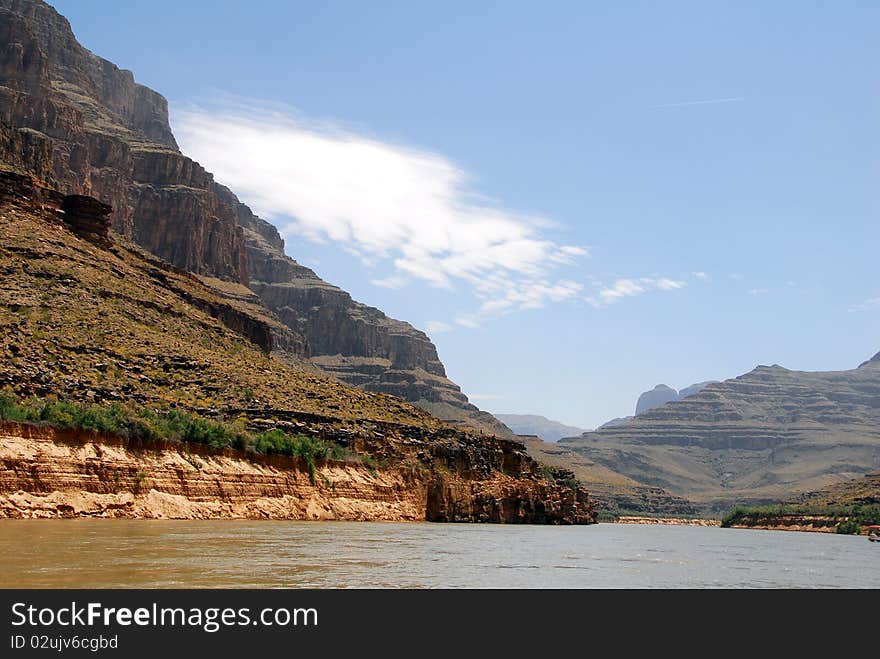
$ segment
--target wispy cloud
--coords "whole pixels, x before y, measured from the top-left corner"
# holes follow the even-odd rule
[[[767,294],[769,290],[765,288],[753,288],[748,291],[749,295],[755,296]]]
[[[649,106],[651,109],[674,108],[691,106],[719,104],[743,101],[745,97],[731,97],[727,98],[721,98],[701,100],[670,103],[661,104]]]
[[[588,303],[597,308],[606,306],[623,298],[637,296],[652,291],[669,291],[682,288],[687,284],[683,281],[662,277],[645,277],[637,279],[627,278],[618,279],[609,286],[600,286],[600,290],[594,295],[585,298]]]
[[[880,309],[880,297],[876,297],[874,298],[868,299],[861,303],[849,309],[850,312],[857,311],[868,311]]]
[[[426,329],[428,333],[433,334],[447,332],[452,330],[453,326],[448,323],[440,321],[432,320],[426,322]]]
[[[467,173],[444,155],[376,139],[354,131],[303,119],[294,112],[262,107],[228,105],[192,108],[174,113],[174,129],[184,149],[233,189],[260,214],[274,221],[283,233],[321,242],[333,242],[358,255],[367,267],[388,266],[390,275],[370,280],[378,287],[399,288],[417,280],[430,286],[472,293],[478,313],[455,320],[461,326],[477,326],[485,316],[535,308],[576,297],[581,285],[555,275],[556,270],[589,256],[585,247],[558,242],[547,235],[556,225],[546,217],[510,210],[473,194]]]
[[[697,271],[693,273],[693,276],[697,278],[698,279],[703,280],[705,281],[709,279],[709,277],[707,273],[702,271]]]

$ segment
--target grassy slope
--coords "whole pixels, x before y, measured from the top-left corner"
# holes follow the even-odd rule
[[[275,357],[267,357],[255,345],[185,300],[186,296],[220,303],[224,302],[194,276],[174,271],[131,246],[116,245],[109,252],[80,239],[58,224],[51,224],[37,211],[6,206],[0,210],[0,267],[4,284],[0,291],[0,386],[20,396],[60,395],[69,400],[100,402],[128,399],[142,405],[165,407],[173,404],[190,410],[263,406],[329,415],[345,419],[370,419],[437,428],[439,422],[413,406],[390,396],[365,392],[340,383],[307,367],[297,368]]]

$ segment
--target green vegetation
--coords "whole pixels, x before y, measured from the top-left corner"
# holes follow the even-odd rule
[[[576,490],[581,485],[580,480],[574,477],[570,477],[556,482],[560,485]]]
[[[880,524],[880,505],[875,504],[865,505],[823,505],[779,504],[780,505],[755,507],[737,506],[722,519],[722,527],[729,527],[735,524],[749,524],[786,516],[811,516],[828,518],[835,521],[839,520],[838,527],[838,533],[859,533],[862,526],[876,524]]]
[[[580,480],[572,474],[560,477],[561,472],[571,474],[566,470],[562,470],[549,466],[545,464],[541,464],[539,470],[539,475],[550,482],[554,482],[561,486],[576,490],[581,484]]]
[[[839,523],[836,529],[836,533],[841,534],[847,534],[856,535],[861,533],[862,525],[852,519],[848,519]]]
[[[315,484],[316,464],[328,461],[343,461],[353,457],[342,446],[303,434],[289,435],[277,429],[259,433],[249,432],[242,421],[228,422],[208,419],[175,409],[163,411],[114,403],[109,405],[96,405],[37,399],[20,401],[0,391],[0,420],[6,421],[43,424],[55,427],[86,430],[110,433],[132,441],[147,440],[206,445],[213,449],[235,449],[241,451],[268,455],[275,454],[298,458],[306,462],[311,482]],[[375,473],[376,460],[367,455],[353,456]],[[201,468],[194,456],[186,455],[195,468]]]

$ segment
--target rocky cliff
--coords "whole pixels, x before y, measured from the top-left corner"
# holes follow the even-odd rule
[[[5,45],[0,57],[0,119],[15,128],[8,140],[0,139],[0,158],[12,165],[55,180],[65,193],[90,194],[113,207],[112,222],[115,231],[181,269],[221,280],[246,284],[295,336],[286,342],[328,373],[366,390],[389,393],[415,403],[441,418],[472,428],[512,437],[510,430],[471,404],[455,383],[448,379],[433,344],[424,333],[375,309],[352,300],[348,293],[324,281],[284,253],[284,242],[272,225],[258,217],[198,164],[179,152],[168,122],[167,101],[159,94],[134,82],[132,74],[89,52],[78,43],[67,20],[41,0],[0,0],[0,34]],[[231,290],[222,284],[216,288],[221,295]]]
[[[193,272],[246,282],[247,273],[244,241],[232,209],[213,193],[213,178],[201,166],[179,153],[169,126],[167,102],[161,95],[136,83],[132,74],[93,54],[77,43],[68,21],[47,4],[36,0],[0,0],[0,116],[1,120],[19,131],[18,139],[31,145],[28,152],[3,150],[2,157],[45,177],[45,150],[50,150],[52,175],[64,192],[93,196],[113,207],[112,228],[174,265]]]
[[[414,471],[406,497],[417,497],[427,519],[441,521],[588,523],[596,518],[585,490],[571,481],[571,472],[543,470],[517,442],[476,434],[452,427],[398,398],[352,387],[323,374],[306,362],[297,366],[291,357],[279,358],[273,340],[287,328],[270,312],[229,290],[222,296],[202,278],[169,265],[121,238],[108,244],[110,234],[99,232],[109,209],[93,199],[62,194],[29,175],[0,171],[0,264],[4,285],[0,290],[0,391],[21,398],[58,399],[106,406],[117,403],[158,410],[176,409],[237,424],[255,431],[272,430],[318,438],[377,461],[378,470],[393,482],[399,469]],[[7,480],[5,496],[21,490],[37,499],[19,499],[19,512],[46,510],[38,498],[50,495],[63,502],[72,493],[113,494],[107,506],[137,494],[125,479],[110,483],[93,470],[113,468],[113,460],[89,454],[18,442],[15,455],[4,456],[4,464],[14,472]],[[267,496],[261,484],[234,476],[243,471],[233,464],[216,477],[229,486],[205,485],[198,475],[183,475],[176,491],[168,484],[170,465],[179,464],[179,447],[152,447],[170,453],[155,463],[138,456],[120,456],[126,474],[137,467],[156,483],[159,493],[186,496],[186,487],[214,501],[213,487],[237,490],[247,500]],[[138,499],[126,510],[147,514]],[[294,485],[289,490],[275,490],[282,497],[297,497]],[[244,514],[232,497],[220,502],[231,505],[236,514]],[[53,471],[51,456],[58,452],[63,464]],[[293,483],[300,476],[280,476]]]
[[[855,369],[832,372],[808,372],[788,370],[777,365],[761,366],[742,376],[709,385],[698,394],[650,410],[621,425],[562,440],[567,447],[596,462],[646,484],[662,487],[721,512],[735,503],[764,503],[782,500],[801,492],[876,471],[880,465],[880,361],[872,360]]]
[[[478,481],[457,477],[437,479],[406,465],[375,470],[358,463],[332,461],[319,465],[313,475],[299,459],[276,456],[241,456],[232,451],[212,450],[202,446],[133,445],[113,435],[0,422],[0,517],[23,518],[83,517],[191,519],[228,518],[391,521],[457,521],[557,523],[579,505],[577,491],[559,488],[546,481],[524,482],[501,473],[491,480]],[[589,515],[571,517],[574,523],[592,521]]]

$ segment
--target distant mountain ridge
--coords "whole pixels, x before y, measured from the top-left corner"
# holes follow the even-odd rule
[[[585,432],[585,429],[567,425],[540,415],[524,414],[497,414],[493,415],[518,435],[535,435],[548,442],[555,442],[564,437],[571,436]]]
[[[664,384],[658,384],[651,390],[641,394],[636,404],[635,415],[637,416],[646,411],[673,401],[680,400],[689,396],[697,394],[710,384],[717,381],[705,381],[699,383],[693,384],[678,391]]]
[[[642,393],[637,400],[635,415],[615,418],[599,426],[599,429],[618,426],[649,410],[673,401],[682,399],[700,392],[707,386],[717,381],[704,381],[684,388],[678,391],[664,384],[658,384],[651,390]]]
[[[780,366],[760,366],[742,376],[708,385],[698,394],[651,409],[622,424],[562,440],[565,446],[608,468],[642,483],[663,487],[674,494],[694,500],[708,509],[722,511],[734,503],[770,503],[880,469],[880,360],[876,356],[859,367],[842,371],[818,372],[791,371]]]

